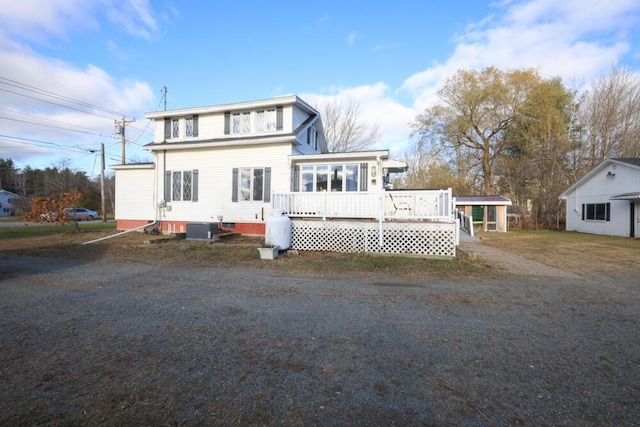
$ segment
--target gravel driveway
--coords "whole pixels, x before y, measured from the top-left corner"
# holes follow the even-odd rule
[[[637,283],[599,283],[583,279],[505,275],[499,279],[450,281],[428,278],[411,280],[380,276],[339,278],[279,277],[257,270],[163,267],[162,263],[66,260],[0,254],[0,425],[432,425],[636,425],[640,416],[640,387],[639,292]]]

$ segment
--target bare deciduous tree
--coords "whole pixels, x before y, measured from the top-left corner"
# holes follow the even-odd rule
[[[377,143],[380,138],[380,132],[378,124],[372,123],[366,120],[362,113],[361,106],[356,100],[349,98],[334,97],[327,100],[317,100],[311,102],[320,113],[322,118],[325,136],[329,152],[338,152],[359,151],[367,149]]]
[[[586,93],[582,108],[582,122],[584,128],[581,155],[585,168],[589,169],[606,158],[613,157],[640,157],[640,91],[640,75],[628,68],[617,67],[612,69],[610,74],[593,82],[590,91]]]

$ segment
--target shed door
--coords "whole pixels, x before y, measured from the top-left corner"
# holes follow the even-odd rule
[[[497,206],[493,205],[488,205],[490,206],[486,206],[487,214],[487,222],[486,227],[487,231],[497,231]]]

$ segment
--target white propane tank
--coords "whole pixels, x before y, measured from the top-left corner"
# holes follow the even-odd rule
[[[265,244],[271,246],[278,246],[280,250],[286,250],[290,248],[292,238],[291,221],[288,216],[284,215],[282,210],[273,210],[272,215],[268,217],[265,222]]]

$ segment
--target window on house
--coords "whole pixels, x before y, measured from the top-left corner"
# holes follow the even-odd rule
[[[302,183],[301,192],[313,192],[315,187],[314,184],[314,166],[302,166],[300,171],[301,175],[301,185]]]
[[[263,201],[263,182],[264,170],[260,168],[242,168],[240,171],[240,201]]]
[[[599,203],[595,204],[582,204],[582,220],[595,221],[610,221],[610,203]]]
[[[174,200],[178,201],[182,200],[182,172],[176,171],[173,172],[172,189],[172,200]]]
[[[256,132],[265,132],[266,128],[266,116],[265,111],[257,111],[256,114]]]
[[[276,127],[276,109],[270,110],[262,110],[256,111],[255,120],[256,133],[271,132],[275,131]]]
[[[194,118],[192,117],[187,117],[185,121],[185,136],[188,137],[193,137],[194,135]]]
[[[307,144],[311,147],[315,149],[317,149],[317,132],[314,126],[312,126],[307,129]]]
[[[270,182],[271,168],[233,168],[233,176],[232,201],[259,201],[270,202]]]
[[[234,113],[232,116],[232,124],[231,128],[232,134],[245,134],[250,133],[251,129],[251,117],[249,111],[244,113]]]
[[[266,131],[268,132],[272,132],[276,130],[276,109],[266,110]]]
[[[317,179],[316,187],[316,191],[324,191],[328,190],[328,173],[329,167],[325,165],[316,167],[316,181]]]
[[[172,122],[172,138],[179,138],[180,134],[179,133],[179,120],[177,119],[173,119]]]
[[[193,170],[191,171],[167,171],[165,177],[165,200],[178,201],[198,201],[198,170]]]
[[[358,191],[358,165],[346,165],[346,186],[345,191]]]
[[[300,187],[294,186],[299,189],[293,191],[310,192],[316,192],[327,191],[340,192],[345,191],[350,192],[363,191],[367,191],[368,165],[366,162],[361,164],[350,164],[316,165],[317,166],[308,165],[300,166],[298,175]]]
[[[330,191],[334,192],[339,191],[343,191],[343,183],[344,179],[343,170],[343,165],[331,165],[331,184]]]

